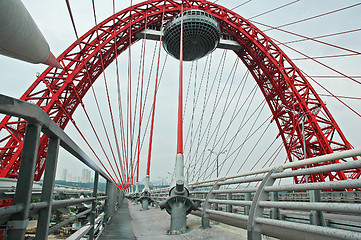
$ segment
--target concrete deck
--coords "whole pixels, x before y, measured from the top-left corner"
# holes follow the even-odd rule
[[[187,225],[189,228],[189,232],[179,235],[165,235],[170,225],[170,215],[164,210],[161,211],[159,208],[150,207],[148,211],[141,211],[141,205],[130,201],[128,202],[134,233],[137,240],[168,240],[172,239],[189,240],[195,239],[200,240],[204,239],[213,240],[247,239],[247,233],[245,230],[219,223],[211,221],[211,228],[205,229],[201,229],[201,218],[190,214],[187,217]]]
[[[170,215],[165,210],[161,210],[158,208],[151,207],[146,211],[141,211],[141,205],[133,203],[130,200],[124,199],[120,208],[106,227],[100,239],[101,240],[113,240],[117,239],[130,240],[136,239],[137,240],[225,240],[238,239],[243,240],[247,239],[247,231],[243,229],[216,222],[217,221],[211,221],[211,228],[205,229],[201,228],[201,218],[197,216],[190,214],[187,217],[187,226],[189,227],[189,231],[183,234],[177,235],[167,235],[166,233],[170,226]],[[262,235],[262,239],[274,240],[274,238]]]

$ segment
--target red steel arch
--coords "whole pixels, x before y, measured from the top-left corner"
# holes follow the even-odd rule
[[[200,9],[212,14],[219,21],[222,32],[229,34],[242,46],[242,50],[235,52],[250,71],[260,88],[273,114],[273,120],[277,125],[286,150],[289,161],[297,161],[304,158],[301,122],[304,117],[306,150],[307,158],[352,148],[323,102],[298,68],[272,40],[251,23],[237,14],[219,5],[203,0],[183,0],[184,10],[193,9]],[[169,0],[150,0],[123,10],[110,17],[90,30],[79,39],[80,49],[77,41],[58,57],[65,69],[48,68],[42,73],[20,99],[37,104],[64,130],[69,121],[73,121],[72,115],[93,83],[99,76],[106,67],[131,44],[138,40],[136,34],[144,30],[145,26],[160,23],[164,10],[165,20],[171,19],[181,11],[181,5],[177,1]],[[6,132],[6,136],[0,139],[0,142],[6,142],[5,147],[0,148],[0,177],[17,177],[25,130],[25,122],[11,117],[7,116],[0,122],[0,131]],[[349,172],[341,171],[316,175],[312,175],[310,181],[341,180],[360,177],[360,170]],[[35,176],[35,180],[39,180],[44,170],[48,139],[44,136],[41,137]],[[305,182],[304,178],[295,178],[296,183]],[[285,111],[285,106],[294,111]]]

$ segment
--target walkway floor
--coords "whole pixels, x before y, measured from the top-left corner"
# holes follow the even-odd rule
[[[201,218],[190,214],[187,217],[187,226],[191,229],[187,233],[179,235],[165,235],[170,225],[170,215],[164,210],[161,211],[159,208],[150,207],[148,211],[141,211],[141,205],[129,201],[129,207],[133,228],[137,240],[191,240],[195,239],[204,240],[216,240],[247,239],[247,233],[245,230],[219,223],[213,222],[211,220],[211,228],[205,229],[201,229]]]
[[[134,235],[134,234],[132,226],[130,213],[129,212],[128,203],[127,199],[122,201],[121,206],[115,214],[115,215],[107,226],[99,240],[116,240],[120,239],[131,240],[136,239]]]
[[[141,211],[141,204],[136,204],[126,199],[124,199],[119,210],[115,214],[113,218],[107,226],[99,240],[114,240],[118,239],[127,240],[206,240],[225,240],[238,239],[243,240],[247,239],[247,231],[245,230],[220,223],[211,221],[211,228],[205,229],[201,229],[201,218],[197,216],[189,214],[187,217],[187,226],[189,227],[189,231],[180,235],[167,235],[166,233],[170,225],[170,216],[164,209],[163,211],[158,208],[151,207],[146,211]],[[267,240],[273,240],[275,239],[263,235],[262,239]]]

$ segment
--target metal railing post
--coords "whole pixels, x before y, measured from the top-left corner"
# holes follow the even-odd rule
[[[106,224],[108,221],[113,215],[115,210],[116,198],[116,191],[114,183],[108,180],[107,179],[106,188],[106,194],[108,198],[107,199],[105,205],[106,205],[105,207],[106,211],[105,212],[104,223]]]
[[[310,215],[310,223],[313,225],[323,226],[327,226],[324,216],[322,211],[319,211],[311,210]],[[321,191],[319,190],[309,190],[309,194],[310,202],[320,202],[321,200]]]
[[[281,216],[279,208],[271,208],[270,213],[270,218],[273,219],[281,219]],[[272,201],[276,201],[280,200],[278,198],[278,192],[272,192],[268,193],[270,194],[270,200]]]
[[[7,224],[7,239],[12,240],[21,240],[25,238],[25,233],[28,222],[30,202],[31,198],[35,167],[36,163],[40,137],[41,125],[38,123],[31,122],[27,122],[26,130],[23,148],[23,151],[20,163],[20,167],[16,189],[14,204],[15,205],[19,204],[24,206],[24,210],[11,216],[10,220]]]
[[[60,142],[59,138],[50,138],[48,147],[44,177],[42,189],[41,202],[46,202],[48,203],[47,207],[39,210],[36,235],[35,239],[38,240],[48,239],[49,224],[51,213],[52,205],[52,201],[54,186],[56,171],[58,159],[59,147]]]
[[[252,202],[252,203],[248,220],[247,233],[248,231],[247,238],[249,240],[260,240],[262,239],[261,232],[261,225],[256,222],[256,218],[258,217],[262,217],[263,215],[263,209],[259,204],[260,201],[266,201],[268,197],[267,191],[266,193],[263,187],[268,186],[272,186],[275,181],[276,180],[270,176],[276,171],[272,170],[268,172],[268,173],[264,178],[256,192],[256,193]]]
[[[116,189],[116,206],[118,210],[121,206],[121,203],[123,199],[123,192],[121,191],[117,188]]]
[[[232,204],[228,204],[226,207],[226,212],[228,212],[232,213],[233,209],[233,205]],[[227,196],[227,200],[232,200],[232,193],[228,193],[226,194]]]
[[[244,215],[248,215],[250,214],[250,210],[251,206],[244,206]],[[251,193],[247,192],[249,193],[245,193],[245,201],[251,201]]]
[[[94,234],[96,214],[97,197],[98,191],[99,173],[95,171],[94,180],[93,191],[92,196],[96,198],[93,202],[92,200],[92,205],[90,217],[90,223],[91,227],[89,232],[88,235],[89,236],[88,238],[89,240],[93,240],[94,238]]]
[[[202,228],[209,228],[210,226],[209,214],[206,211],[211,208],[211,203],[209,203],[209,199],[213,199],[215,195],[213,192],[214,190],[218,190],[220,187],[221,186],[217,183],[220,181],[216,181],[214,185],[212,187],[208,193],[206,198],[203,204],[203,208],[201,218]]]

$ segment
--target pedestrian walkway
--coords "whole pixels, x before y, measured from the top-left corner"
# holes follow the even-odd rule
[[[130,213],[129,214],[128,202],[127,200],[123,200],[120,207],[105,229],[99,240],[120,240],[118,239],[127,240],[136,240],[133,230]]]
[[[183,234],[177,235],[167,235],[166,233],[170,226],[170,215],[164,210],[160,210],[159,208],[151,207],[146,211],[141,211],[141,205],[130,201],[124,198],[119,209],[106,227],[102,235],[98,240],[171,240],[228,240],[232,239],[247,240],[247,231],[243,229],[220,223],[211,220],[211,228],[203,229],[201,226],[201,218],[191,214],[187,215],[187,224],[189,231]],[[263,239],[268,240],[274,240],[274,238],[263,236]]]
[[[170,215],[164,210],[161,211],[159,208],[150,207],[148,211],[141,211],[141,205],[133,203],[129,201],[129,207],[134,233],[137,240],[214,240],[247,239],[247,231],[242,229],[219,223],[211,221],[211,228],[205,229],[201,228],[201,218],[191,214],[187,215],[187,226],[189,227],[189,231],[183,234],[177,235],[167,235],[166,233],[170,226]]]

